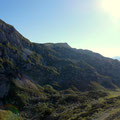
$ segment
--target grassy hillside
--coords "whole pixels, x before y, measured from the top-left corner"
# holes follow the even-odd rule
[[[48,119],[57,120],[91,120],[96,119],[103,120],[103,118],[108,119],[114,120],[113,117],[115,118],[119,117],[118,112],[119,114],[120,98],[120,91],[119,89],[115,91],[108,90],[104,88],[97,83],[92,83],[91,86],[94,90],[83,92],[81,92],[77,89],[73,87],[65,90],[61,90],[59,91],[54,89],[52,86],[48,85],[43,86],[43,87],[38,84],[34,84],[33,81],[30,80],[24,76],[20,79],[14,80],[12,81],[12,85],[7,97],[3,98],[6,102],[5,104],[11,103],[12,105],[16,106],[19,110],[19,117],[20,117],[25,120],[34,120],[32,119],[39,120],[39,119],[46,120],[50,120]],[[18,115],[18,113],[13,111],[9,108],[7,109],[10,110],[15,114]]]

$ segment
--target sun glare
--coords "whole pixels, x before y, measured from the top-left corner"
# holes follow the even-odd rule
[[[102,9],[104,9],[104,11],[108,13],[113,19],[119,20],[120,18],[120,0],[102,0],[102,4],[100,5],[102,5]]]

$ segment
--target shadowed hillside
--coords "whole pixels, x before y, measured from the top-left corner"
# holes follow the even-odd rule
[[[92,119],[91,116],[94,116],[96,109],[99,113],[99,111],[103,111],[107,109],[107,106],[110,110],[113,105],[118,106],[120,98],[116,95],[115,97],[110,97],[112,89],[116,94],[115,90],[118,90],[120,86],[120,63],[118,60],[114,60],[88,50],[85,50],[72,48],[66,43],[47,43],[43,44],[33,43],[24,37],[12,26],[0,20],[0,102],[1,106],[8,104],[16,105],[20,112],[21,116],[26,119],[30,119],[54,120],[81,120],[85,119],[88,120]],[[2,112],[0,112],[1,114],[4,113],[5,107],[4,107]],[[16,118],[17,120],[16,116],[12,115]]]

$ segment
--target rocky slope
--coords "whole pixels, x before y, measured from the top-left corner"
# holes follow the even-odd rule
[[[0,105],[11,104],[17,106],[24,114],[28,103],[29,108],[27,111],[28,115],[32,115],[30,106],[34,104],[37,108],[37,105],[41,106],[41,103],[47,103],[47,105],[41,107],[45,108],[44,115],[42,113],[36,117],[41,115],[45,116],[49,116],[49,120],[52,112],[52,109],[56,107],[54,105],[66,103],[69,101],[70,103],[75,101],[77,104],[84,99],[80,97],[81,95],[81,91],[90,91],[105,90],[109,89],[114,90],[120,88],[120,63],[118,60],[114,60],[109,58],[106,58],[97,53],[88,50],[76,49],[72,48],[66,43],[55,43],[57,44],[49,43],[43,44],[33,43],[24,37],[12,26],[8,24],[1,20],[0,21]],[[92,94],[92,96],[100,96],[104,97],[107,93],[101,92],[101,94],[92,93],[90,92],[83,95],[87,100],[86,95]],[[65,94],[66,89],[69,91],[67,97]],[[55,117],[52,116],[52,119],[60,117],[58,113],[55,113],[59,116]],[[51,107],[49,103],[53,104]],[[22,115],[26,118],[28,116]],[[49,108],[50,106],[51,109],[46,109]],[[39,113],[41,111],[38,109]],[[68,95],[73,95],[71,96]]]

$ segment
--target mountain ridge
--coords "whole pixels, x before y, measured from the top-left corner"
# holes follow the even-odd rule
[[[120,56],[117,56],[113,57],[113,59],[115,59],[120,60]]]
[[[110,58],[107,58],[97,53],[87,50],[78,49],[72,48],[66,43],[47,43],[43,44],[37,43],[33,43],[24,37],[12,26],[1,21],[0,24],[0,104],[3,105],[10,104],[14,105],[18,107],[23,117],[27,119],[27,115],[31,120],[31,114],[34,119],[50,120],[48,119],[57,120],[59,117],[59,120],[64,120],[68,119],[72,117],[76,120],[78,116],[84,118],[84,114],[81,112],[82,108],[89,109],[93,109],[92,107],[90,108],[86,105],[91,101],[95,101],[93,100],[96,99],[107,96],[109,90],[116,90],[120,88],[120,63],[118,60],[114,60]],[[80,116],[76,110],[76,117],[72,114],[67,114],[63,106],[61,105],[66,105],[67,109],[72,105],[72,109],[74,112],[74,106],[80,105],[78,109]],[[86,111],[86,114],[93,114],[89,111]],[[35,113],[31,113],[33,108]],[[66,119],[65,115],[68,115]],[[58,108],[61,107],[61,110]],[[38,116],[36,113],[39,113]],[[87,98],[89,95],[89,99]],[[33,115],[36,114],[36,116]]]
[[[59,43],[53,44],[55,43],[50,43],[40,44],[32,43],[16,31],[15,28],[14,28],[3,22],[2,24],[3,24],[0,28],[2,32],[1,33],[0,35],[3,39],[4,40],[0,39],[2,44],[6,47],[10,49],[11,53],[8,53],[11,55],[7,56],[17,65],[18,64],[18,66],[23,67],[20,71],[23,71],[24,67],[22,66],[26,66],[30,68],[29,69],[33,67],[41,66],[42,64],[43,68],[48,67],[49,69],[53,69],[53,67],[55,68],[54,71],[56,74],[58,70],[60,73],[63,68],[65,73],[65,69],[60,65],[66,65],[67,70],[71,68],[75,69],[74,73],[75,72],[77,68],[78,66],[78,68],[83,66],[90,70],[92,70],[94,75],[101,74],[99,77],[102,75],[102,76],[109,76],[110,72],[105,75],[104,73],[108,69],[104,68],[104,72],[103,72],[96,68],[98,67],[99,69],[101,66],[104,67],[104,64],[108,64],[108,65],[112,66],[111,62],[115,63],[113,64],[117,64],[120,62],[116,61],[111,60],[113,59],[107,58],[106,58],[97,53],[91,52],[93,51],[78,49],[74,49],[70,47],[67,43]],[[16,60],[14,60],[15,56],[12,54],[11,54],[13,51],[18,53],[16,55]],[[18,55],[21,59],[21,63],[19,63],[19,60]],[[25,65],[24,62],[28,61],[27,62],[29,63]],[[55,78],[57,79],[61,79],[61,75],[60,78]],[[2,36],[2,35],[4,31],[4,36]],[[120,68],[120,64],[119,66],[116,68]],[[71,66],[76,66],[76,68],[75,68]],[[90,69],[93,67],[94,70]],[[78,76],[80,75],[81,74],[80,72]],[[17,64],[16,62],[17,60],[18,62]],[[96,76],[96,80],[98,79]],[[3,47],[2,47],[3,49],[5,48]],[[9,51],[10,50],[6,51],[9,52]],[[79,63],[80,65],[80,66],[78,65]],[[64,75],[63,79],[65,77]],[[12,28],[12,32],[11,30]],[[9,34],[8,32],[9,30]],[[6,42],[5,40],[6,38]]]

